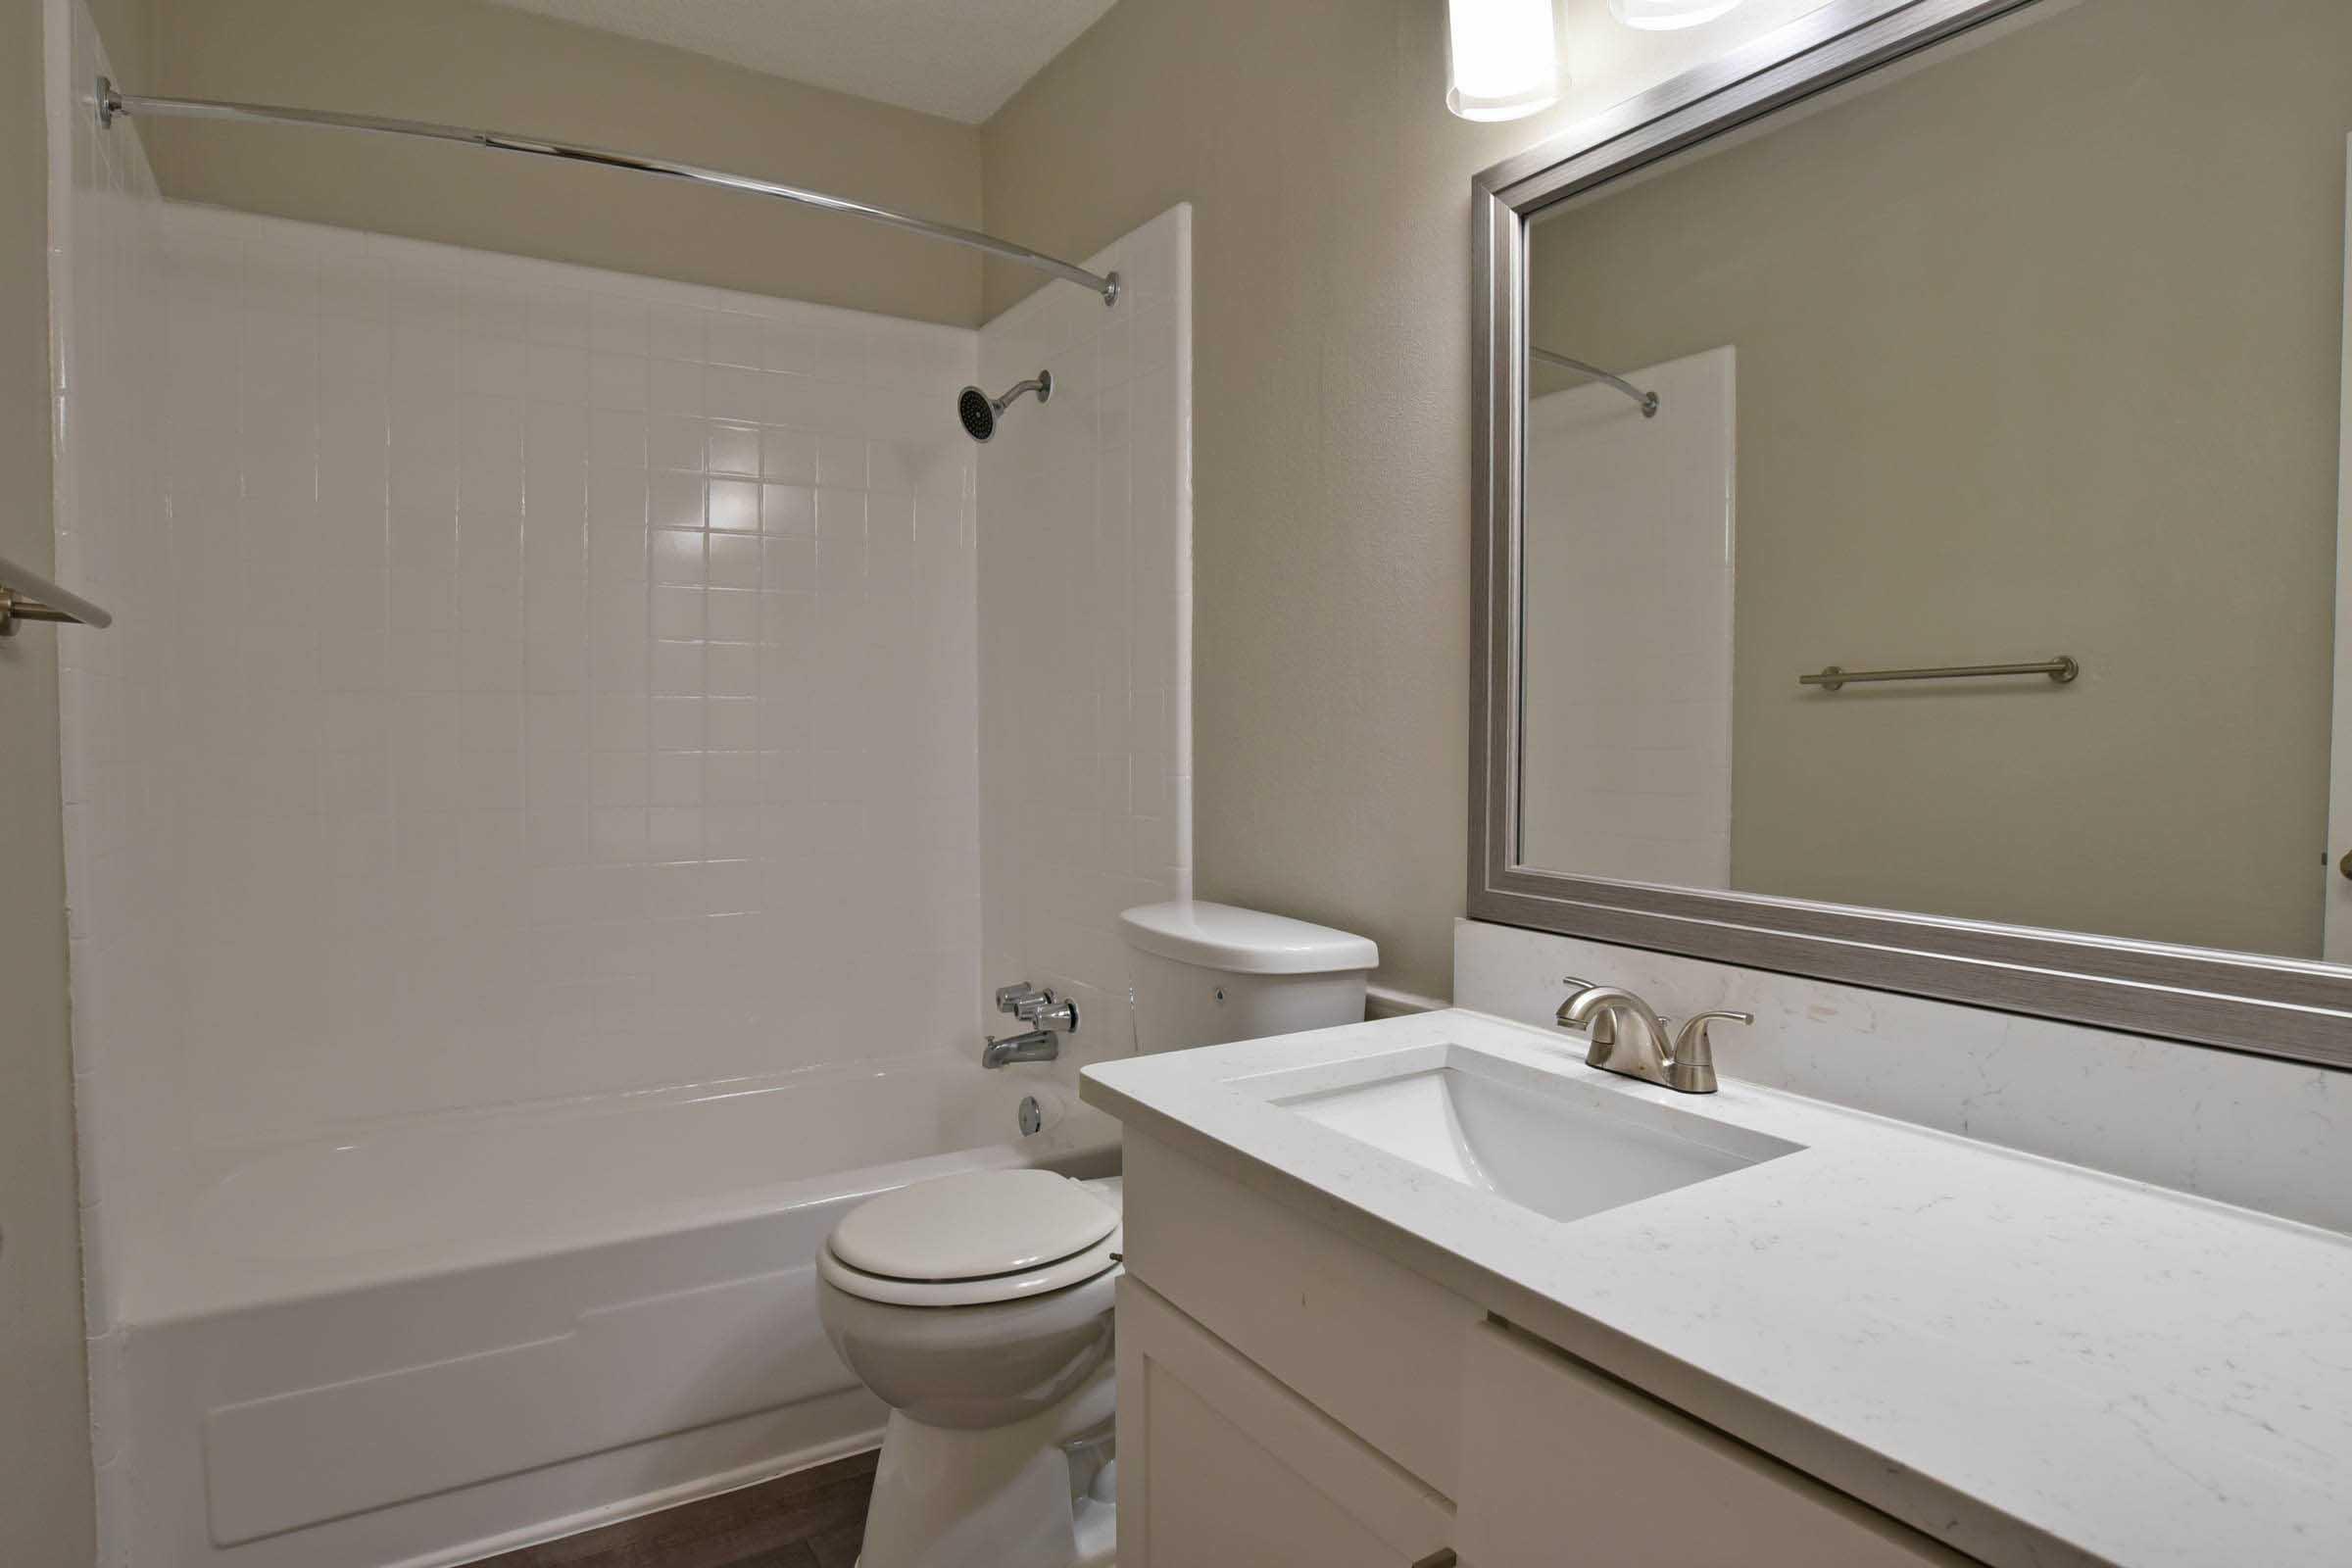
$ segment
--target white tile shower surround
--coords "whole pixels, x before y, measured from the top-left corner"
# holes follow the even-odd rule
[[[1722,1027],[1715,1034],[1718,1069],[1732,1077],[2342,1232],[2352,1232],[2352,1074],[1465,919],[1455,924],[1455,1004],[1549,1027],[1569,974],[1629,987],[1670,1014],[1730,1007],[1757,1014],[1754,1028]]]
[[[1077,289],[1046,287],[981,329],[981,381],[991,394],[1049,368],[1055,384],[1047,405],[1025,398],[1008,410],[997,438],[981,450],[979,558],[982,738],[983,936],[989,981],[1028,980],[1078,1000],[1082,1025],[1052,1069],[1021,1069],[1066,1090],[1056,1105],[1080,1121],[1108,1122],[1074,1101],[1078,1067],[1134,1050],[1126,956],[1115,922],[1122,908],[1191,895],[1191,207],[1180,204],[1086,261],[1090,269],[1121,272],[1122,298],[1112,310]]]
[[[971,332],[219,212],[172,209],[168,456],[177,573],[193,608],[176,645],[174,764],[187,831],[181,889],[191,1105],[200,1143],[238,1142],[381,1116],[693,1081],[968,1045],[979,979],[971,448],[953,424],[952,396],[974,368]]]

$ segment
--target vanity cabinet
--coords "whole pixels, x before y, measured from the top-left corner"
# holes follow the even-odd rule
[[[1952,1568],[1970,1559],[1523,1334],[1491,1319],[1473,1330],[1464,1356],[1464,1434],[1457,1540],[1465,1568],[1552,1568],[1582,1564],[1619,1568]]]
[[[1390,1461],[1130,1276],[1120,1282],[1117,1309],[1119,1400],[1119,1561],[1123,1568],[1410,1568],[1447,1547],[1454,1510],[1446,1499]]]
[[[1125,1275],[1117,1298],[1120,1568],[1412,1568],[1457,1557],[1464,1568],[1964,1568],[1970,1559],[1566,1355],[1347,1235],[1130,1129],[1125,1156]]]

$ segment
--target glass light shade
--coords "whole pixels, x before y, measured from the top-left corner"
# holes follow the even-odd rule
[[[1609,0],[1610,13],[1622,24],[1644,30],[1670,30],[1698,25],[1721,17],[1736,8],[1742,0]]]
[[[1458,117],[1475,121],[1504,121],[1539,112],[1558,99],[1560,85],[1551,0],[1448,0],[1448,109]]]

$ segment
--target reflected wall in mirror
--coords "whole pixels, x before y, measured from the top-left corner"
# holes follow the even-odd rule
[[[2352,847],[2352,784],[2331,827],[2331,712],[2345,367],[2347,134],[2352,134],[2352,7],[2341,0],[2051,0],[1531,216],[1527,225],[1517,863],[1543,871],[1776,896],[2278,956],[2352,957],[2338,856]],[[1800,687],[1805,672],[2048,661],[2079,660],[2081,674]],[[1658,399],[1654,417],[1627,391],[1553,356],[1616,374]]]

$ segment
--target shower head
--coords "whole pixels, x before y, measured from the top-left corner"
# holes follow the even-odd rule
[[[992,439],[1001,416],[1008,406],[1025,392],[1035,391],[1041,404],[1050,400],[1054,388],[1051,370],[1041,370],[1036,378],[1020,382],[999,397],[991,400],[978,386],[967,386],[960,391],[957,405],[958,416],[965,431],[974,441],[984,443]]]

